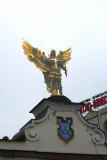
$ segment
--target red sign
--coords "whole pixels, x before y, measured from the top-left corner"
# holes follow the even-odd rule
[[[92,104],[89,102],[83,105],[81,109],[80,108],[81,113],[83,113],[92,109],[92,108],[96,108],[101,106],[105,104],[107,104],[107,95],[104,96],[97,99],[94,99]]]

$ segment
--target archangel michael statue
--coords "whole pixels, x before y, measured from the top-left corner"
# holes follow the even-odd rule
[[[52,96],[53,95],[63,95],[62,91],[61,78],[61,70],[62,68],[65,72],[65,73],[67,77],[67,70],[66,66],[67,62],[71,59],[71,47],[64,51],[60,51],[59,54],[56,55],[56,51],[54,49],[48,50],[50,51],[50,55],[49,53],[47,58],[45,55],[45,53],[38,49],[33,47],[32,45],[27,42],[28,41],[23,40],[22,44],[23,46],[24,52],[27,57],[28,60],[34,63],[37,68],[42,71],[42,72],[44,76],[44,81],[46,84],[48,92],[50,92]]]

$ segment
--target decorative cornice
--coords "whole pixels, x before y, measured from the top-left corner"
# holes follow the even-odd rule
[[[38,123],[43,121],[48,117],[49,113],[49,109],[48,108],[46,115],[42,118],[38,120],[33,120],[32,119],[31,124],[28,124],[25,129],[25,135],[27,140],[31,141],[35,141],[39,139],[39,135],[38,132],[34,127],[35,123]],[[31,129],[29,131],[29,128],[33,128]]]
[[[35,118],[43,111],[47,108],[54,109],[54,110],[67,111],[72,111],[81,110],[79,109],[83,106],[82,105],[81,103],[76,103],[66,104],[62,102],[58,102],[57,104],[57,102],[53,102],[48,100],[47,101],[46,100],[42,101],[42,102],[39,106],[35,107],[32,111],[29,112],[32,113],[33,113],[35,117]]]
[[[80,119],[88,128],[87,129],[87,131],[92,137],[93,142],[98,145],[103,145],[105,143],[106,139],[105,140],[105,135],[102,130],[101,130],[96,127],[98,126],[94,124],[94,125],[86,121],[85,120],[82,116],[80,112],[81,111],[76,112],[78,113]],[[88,129],[89,127],[91,130]]]

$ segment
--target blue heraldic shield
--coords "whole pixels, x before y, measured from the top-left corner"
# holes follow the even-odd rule
[[[68,142],[74,135],[74,131],[71,127],[72,122],[73,124],[72,118],[67,117],[65,121],[63,118],[64,117],[57,117],[57,121],[60,126],[58,129],[58,134],[60,137],[61,138],[65,141]]]

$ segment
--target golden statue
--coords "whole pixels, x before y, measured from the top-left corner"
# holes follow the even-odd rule
[[[32,45],[27,42],[28,41],[23,40],[23,43],[22,43],[25,55],[26,55],[28,60],[34,63],[37,68],[42,71],[42,72],[44,76],[44,80],[47,86],[47,90],[52,94],[50,95],[63,95],[62,91],[61,78],[61,70],[62,68],[65,72],[65,73],[67,77],[67,70],[66,66],[67,62],[71,59],[71,47],[64,51],[60,51],[59,54],[56,55],[56,51],[54,49],[48,50],[50,51],[50,55],[47,57],[46,58],[45,53],[38,49],[33,47]]]

